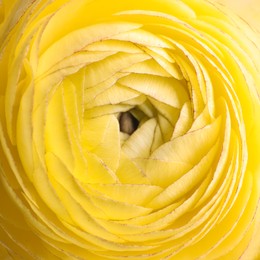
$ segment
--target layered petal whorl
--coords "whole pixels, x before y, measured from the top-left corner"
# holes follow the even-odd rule
[[[260,80],[260,54],[257,35],[242,20],[209,1],[134,0],[54,1],[37,0],[32,1],[4,3],[1,10],[0,44],[0,143],[1,209],[0,236],[1,244],[13,259],[234,259],[259,257],[259,244],[255,239],[260,220],[259,200],[260,196],[259,160],[260,148],[260,104],[259,100]]]

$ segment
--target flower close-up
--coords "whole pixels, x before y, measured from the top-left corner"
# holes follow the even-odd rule
[[[241,1],[175,0],[1,0],[0,6],[0,258],[17,260],[44,259],[121,260],[162,259],[185,260],[202,259],[253,260],[260,259],[260,39],[256,12],[251,18]],[[255,4],[255,10],[260,10],[260,5]]]

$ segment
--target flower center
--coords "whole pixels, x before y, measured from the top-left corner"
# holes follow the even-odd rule
[[[119,117],[119,121],[120,131],[122,132],[130,135],[138,128],[139,122],[130,112],[122,112]]]

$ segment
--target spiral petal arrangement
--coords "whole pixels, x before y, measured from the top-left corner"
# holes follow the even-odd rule
[[[6,1],[0,7],[0,107],[0,192],[1,196],[0,219],[0,239],[2,247],[12,259],[222,259],[252,258],[260,255],[260,242],[257,238],[260,219],[259,201],[260,197],[260,98],[260,54],[257,35],[241,20],[212,2],[201,0],[80,0],[76,1],[60,0]]]

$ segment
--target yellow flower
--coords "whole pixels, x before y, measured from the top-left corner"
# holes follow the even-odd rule
[[[253,24],[249,25],[220,4],[203,0],[37,0],[33,1],[3,0],[0,6],[0,186],[1,205],[0,210],[0,256],[8,255],[11,259],[208,259],[255,259],[260,257],[259,225],[260,221],[260,165],[259,161],[260,147],[260,64],[259,37]]]

